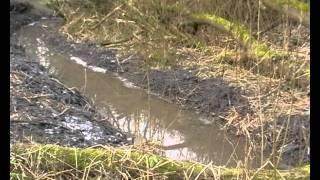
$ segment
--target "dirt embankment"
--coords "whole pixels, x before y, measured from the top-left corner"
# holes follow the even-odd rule
[[[253,113],[247,100],[242,96],[243,92],[240,88],[229,85],[221,78],[200,79],[196,74],[200,72],[197,67],[186,69],[178,65],[169,70],[151,70],[147,71],[144,67],[144,62],[138,57],[133,55],[127,58],[117,57],[116,50],[107,49],[93,42],[87,42],[77,43],[71,40],[66,40],[71,37],[63,35],[60,30],[64,23],[62,19],[58,18],[53,18],[48,20],[42,20],[32,26],[34,31],[38,31],[39,37],[45,44],[54,50],[67,53],[77,57],[84,61],[89,65],[100,67],[105,69],[109,72],[115,73],[133,83],[137,86],[147,90],[170,102],[178,104],[187,108],[194,109],[201,113],[205,113],[217,116],[225,113],[233,107],[239,108],[239,112],[244,116],[248,113]]]
[[[132,143],[128,135],[113,127],[98,113],[88,98],[85,97],[76,90],[67,87],[49,74],[47,69],[42,66],[36,61],[27,56],[24,48],[17,42],[16,32],[22,27],[40,18],[43,13],[33,10],[29,4],[23,3],[12,3],[10,6],[10,98],[10,138],[11,142],[30,142],[47,143],[76,146],[80,147],[91,146],[98,144],[123,145]]]
[[[259,128],[245,128],[249,125],[242,122],[247,122],[253,124],[260,123],[258,111],[255,107],[260,103],[267,106],[261,108],[269,109],[270,104],[277,101],[267,95],[276,92],[262,89],[261,98],[247,98],[253,94],[245,88],[233,86],[221,78],[199,78],[200,67],[195,66],[187,68],[178,65],[167,70],[153,70],[145,71],[143,62],[138,57],[132,56],[120,59],[115,56],[116,52],[104,48],[91,42],[77,43],[66,40],[67,38],[58,31],[63,24],[62,19],[54,19],[42,20],[32,26],[36,30],[41,29],[39,36],[49,47],[58,51],[67,52],[87,62],[87,64],[104,68],[110,72],[116,73],[132,82],[136,85],[160,96],[171,102],[187,107],[217,118],[225,120],[229,123],[237,124],[238,132],[244,132],[248,129],[252,137],[258,137],[265,136],[267,147],[281,149],[282,156],[291,164],[308,161],[309,157],[308,151],[309,115],[298,113],[293,116],[279,116],[275,124],[271,121],[265,125],[265,131],[262,135]],[[74,112],[78,118],[93,119],[95,123],[103,118],[98,115],[88,101],[78,93],[65,87],[46,74],[45,70],[35,63],[30,63],[24,55],[23,48],[16,44],[14,32],[22,26],[41,18],[39,14],[22,7],[11,11],[10,22],[11,43],[11,72],[17,71],[22,73],[11,73],[12,115],[11,121],[15,120],[15,116],[26,119],[39,119],[32,123],[12,123],[13,135],[17,136],[21,132],[26,131],[26,135],[37,132],[37,130],[30,130],[33,126],[41,130],[40,136],[47,132],[48,142],[57,140],[56,135],[50,136],[51,130],[46,129],[59,129],[59,133],[66,131],[63,136],[68,135],[71,139],[77,137],[82,130],[70,131],[63,123],[59,125],[51,122],[59,122],[74,121]],[[107,137],[115,137],[115,143],[127,142],[125,135],[107,124],[108,129],[104,132]],[[17,106],[23,108],[18,112],[35,113],[29,115],[15,114]],[[103,138],[105,142],[97,141],[101,143],[110,143],[107,138]],[[250,82],[242,82],[250,87]],[[46,98],[50,105],[45,101],[40,98]],[[265,79],[267,84],[272,80]],[[86,138],[76,140],[82,142]],[[16,101],[17,97],[24,100]],[[283,98],[284,103],[290,102]],[[235,123],[238,117],[240,123]],[[21,64],[28,68],[21,68]],[[16,85],[18,80],[22,84]],[[29,111],[30,107],[36,109]],[[87,111],[85,107],[91,107]],[[235,119],[233,123],[229,120]],[[44,24],[46,28],[41,28]],[[224,119],[227,115],[228,120]],[[74,100],[65,100],[70,98]],[[266,116],[265,118],[274,118]],[[117,136],[114,134],[122,134]]]

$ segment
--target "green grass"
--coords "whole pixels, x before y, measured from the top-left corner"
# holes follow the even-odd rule
[[[20,179],[17,177],[25,177],[25,179],[44,178],[56,178],[60,177],[76,179],[107,178],[114,177],[125,178],[175,178],[189,178],[194,179],[203,178],[207,179],[214,178],[232,179],[236,178],[268,179],[280,178],[293,179],[308,179],[310,175],[310,166],[307,165],[288,171],[264,168],[246,171],[240,168],[228,168],[211,165],[204,165],[196,162],[176,161],[154,154],[135,149],[125,148],[114,148],[110,147],[98,148],[76,148],[64,147],[56,145],[22,144],[16,144],[12,146],[11,157],[11,171],[10,175],[12,179]]]

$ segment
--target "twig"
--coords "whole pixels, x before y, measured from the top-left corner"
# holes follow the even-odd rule
[[[42,95],[37,95],[29,97],[25,97],[25,98],[30,99],[35,99],[45,97],[55,96],[52,94],[40,94]]]
[[[270,95],[278,90],[279,90],[280,86],[277,87],[267,93],[266,94],[254,97],[251,97],[243,95],[241,96],[244,97],[248,99],[258,99],[266,97]]]
[[[116,57],[116,59],[117,63],[120,68],[121,72],[125,72],[124,71],[122,67],[120,62],[119,61],[118,57]]]
[[[80,91],[75,87],[70,88],[66,86],[66,85],[62,83],[58,80],[54,78],[49,78],[52,80],[56,82],[62,86],[63,87],[69,90],[70,92],[75,93],[75,91],[74,90]]]
[[[114,44],[118,44],[122,43],[127,42],[133,39],[134,38],[132,35],[132,37],[117,41],[109,42],[101,42],[100,45],[105,46],[111,45]]]
[[[107,46],[115,44],[119,44],[127,42],[133,40],[134,38],[139,39],[138,36],[138,35],[142,33],[144,31],[140,31],[136,33],[132,33],[134,34],[128,38],[116,41],[110,42],[101,42],[100,45],[105,46]]]
[[[124,59],[119,63],[123,64],[127,62],[127,61],[132,59],[133,55],[131,55],[127,58]]]
[[[70,107],[66,107],[68,108],[65,108],[62,112],[57,115],[53,116],[55,117],[59,117],[65,113],[70,109]]]
[[[112,15],[124,5],[125,4],[122,4],[114,9],[100,20],[96,25],[91,28],[91,30],[94,30],[95,29],[100,25],[108,18]]]
[[[14,74],[26,76],[26,77],[31,78],[31,76],[27,74],[22,71],[18,72],[19,71],[12,71],[9,73],[13,73]]]

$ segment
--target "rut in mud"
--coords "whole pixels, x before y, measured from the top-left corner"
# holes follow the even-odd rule
[[[30,49],[28,44],[37,43],[44,44],[52,51],[70,55],[69,59],[81,59],[88,66],[93,66],[102,68],[112,75],[125,79],[126,85],[140,87],[168,101],[190,109],[194,109],[205,117],[205,126],[217,121],[223,120],[224,113],[235,108],[239,116],[245,117],[249,114],[255,113],[252,109],[247,99],[242,95],[248,95],[244,90],[227,84],[223,79],[218,78],[200,79],[196,75],[200,70],[196,67],[185,69],[177,66],[169,70],[151,70],[146,72],[143,68],[143,63],[138,57],[132,56],[126,59],[119,59],[116,55],[116,50],[106,49],[92,42],[86,42],[78,43],[67,39],[65,35],[60,33],[59,29],[64,23],[61,18],[47,16],[43,19],[43,14],[33,10],[30,6],[18,5],[12,5],[10,17],[11,51],[10,63],[11,67],[10,79],[11,83],[11,121],[17,121],[11,123],[11,141],[21,140],[30,141],[24,137],[32,136],[33,141],[44,143],[56,143],[77,146],[89,146],[97,144],[107,144],[120,145],[133,143],[130,136],[110,124],[112,120],[98,112],[89,98],[82,96],[77,89],[69,88],[57,81],[45,67],[46,63],[42,61],[42,65],[37,64],[37,59],[41,61],[34,52],[39,49]],[[306,143],[301,130],[296,127],[303,127],[309,129],[306,119],[308,115],[295,116],[289,125],[293,127],[288,136],[293,142],[286,147],[284,160],[291,166],[302,160],[299,158],[304,155],[303,162],[308,162],[308,153],[304,151]],[[194,143],[194,146],[206,146],[201,141],[203,137],[203,129],[211,129],[207,127],[202,128],[203,124],[195,126],[194,134],[188,133],[193,129],[185,127],[189,124],[183,121],[180,125],[180,133],[182,128],[186,136],[194,137],[194,142],[182,142],[166,148],[181,149]],[[209,150],[205,148],[198,150],[205,154]],[[22,27],[22,36],[16,31]],[[75,77],[84,75],[79,73]],[[273,146],[268,142],[268,147]],[[131,106],[128,102],[125,106]],[[46,49],[39,50],[47,51]]]
[[[132,143],[132,140],[126,134],[115,128],[109,123],[99,123],[103,118],[95,109],[92,103],[89,99],[80,94],[77,90],[68,88],[49,74],[47,69],[34,60],[26,56],[26,51],[21,45],[17,44],[16,37],[16,31],[23,26],[40,18],[39,14],[33,14],[30,5],[21,4],[11,5],[10,23],[10,35],[11,33],[10,47],[10,138],[11,142],[29,142],[48,143],[82,147],[100,144],[123,145]]]
[[[135,86],[129,81],[119,76],[115,53],[107,49],[100,48],[93,44],[78,44],[66,41],[55,29],[62,23],[59,18],[50,18],[30,23],[17,33],[17,41],[24,46],[27,56],[37,61],[54,76],[74,89],[78,89],[84,92],[90,99],[94,99],[94,104],[105,109],[99,111],[103,114],[103,119],[100,116],[101,124],[110,122],[116,127],[128,133],[135,135],[134,144],[144,143],[146,141],[161,142],[160,148],[165,151],[164,155],[175,159],[200,161],[206,163],[212,161],[216,164],[226,165],[225,164],[233,154],[243,158],[245,148],[243,140],[231,136],[229,141],[225,132],[221,129],[221,125],[214,123],[214,119],[205,115],[191,111],[184,110],[173,104],[162,100],[157,96],[150,96],[143,90]],[[96,65],[98,62],[105,63],[106,74],[99,72],[95,72],[89,69],[91,64]],[[181,72],[182,76],[186,76],[186,72]],[[233,144],[239,144],[235,150]],[[84,74],[87,82],[83,82]],[[233,161],[228,165],[235,165]],[[134,76],[139,79],[144,77]],[[86,62],[80,61],[85,58]],[[85,90],[82,86],[86,84]],[[217,143],[223,146],[216,146]],[[87,62],[90,60],[97,62]],[[73,118],[73,122],[78,120]],[[53,138],[49,135],[48,139]],[[100,128],[95,130],[99,132]],[[74,61],[82,65],[76,64]],[[85,65],[87,69],[82,66]]]

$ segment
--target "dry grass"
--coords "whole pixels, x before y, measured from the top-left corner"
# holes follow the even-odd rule
[[[273,148],[271,157],[261,157],[261,168],[265,163],[277,166],[284,148],[292,141],[301,140],[302,150],[305,153],[309,147],[309,119],[306,113],[309,107],[309,97],[305,94],[309,89],[309,31],[307,27],[272,9],[266,8],[255,0],[247,0],[243,1],[223,0],[185,1],[159,0],[103,1],[99,0],[81,1],[77,0],[69,1],[55,0],[51,4],[66,20],[66,25],[61,30],[74,40],[90,40],[98,42],[108,47],[118,47],[123,56],[130,54],[139,54],[146,68],[168,68],[179,65],[184,68],[197,67],[200,72],[196,75],[202,79],[221,77],[231,86],[240,87],[243,91],[243,96],[247,99],[253,112],[242,115],[241,107],[233,107],[220,118],[226,120],[226,126],[236,127],[239,134],[245,134],[253,142],[252,132],[259,134],[258,143],[250,144],[250,148],[259,148],[264,149],[270,142]],[[196,13],[206,13],[215,15],[246,27],[253,39],[265,44],[271,51],[280,52],[281,56],[261,59],[247,54],[247,47],[236,37],[229,32],[207,24],[196,23],[190,20],[190,15]],[[152,176],[162,178],[170,175],[150,172],[147,165],[137,167],[137,162],[130,164],[129,168],[118,161],[111,163],[117,166],[107,171],[101,166],[101,161],[98,161],[99,167],[98,174],[110,177],[110,172],[118,177],[131,179],[132,173],[127,169],[134,170],[134,175],[146,178],[152,173]],[[79,171],[72,169],[65,172],[72,177],[79,175],[85,177],[89,165],[85,165],[85,168]],[[32,163],[26,167],[13,166],[20,171],[12,171],[19,173],[26,172],[33,167],[40,167],[40,160],[38,164]],[[249,169],[244,168],[236,172],[246,172],[238,179],[250,179]],[[190,178],[190,169],[181,172],[180,177]],[[41,173],[36,169],[27,173],[39,177]],[[297,125],[291,126],[292,122],[302,125],[296,130]],[[21,155],[13,153],[12,157],[16,158]],[[301,130],[305,133],[303,137],[299,136]],[[302,126],[307,130],[302,130]],[[53,162],[45,161],[49,164]],[[54,171],[61,172],[66,170]]]
[[[157,0],[149,1],[138,0],[132,1],[87,1],[83,2],[77,1],[63,1],[57,0],[50,4],[66,18],[66,24],[63,28],[63,32],[67,33],[69,37],[78,40],[92,40],[100,43],[108,47],[116,47],[123,49],[122,53],[129,54],[137,54],[144,59],[144,63],[149,67],[165,68],[169,66],[174,66],[181,58],[176,49],[191,48],[198,51],[203,51],[212,55],[221,62],[240,67],[260,75],[283,80],[289,87],[301,89],[305,91],[309,80],[309,70],[308,52],[301,50],[301,46],[309,47],[306,43],[309,35],[308,28],[300,25],[272,9],[264,9],[255,1],[240,1],[236,3],[232,1],[208,0],[197,3],[190,1],[161,1]],[[207,13],[222,19],[214,24],[193,19],[194,15]],[[248,49],[248,39],[256,46],[253,50],[257,54],[265,53],[266,48],[273,52],[269,58],[256,57],[247,53]],[[234,23],[233,27],[229,28],[229,23]],[[239,28],[239,32],[235,29]],[[221,56],[224,52],[225,56]]]
[[[275,141],[284,135],[285,139],[282,143],[273,143],[276,150],[293,140],[297,132],[291,131],[290,120],[296,116],[301,116],[302,123],[307,129],[309,120],[305,114],[309,107],[308,97],[305,92],[309,90],[309,28],[292,18],[288,12],[282,13],[258,1],[247,0],[238,2],[221,0],[189,1],[156,0],[106,1],[91,0],[81,4],[77,1],[55,1],[51,5],[66,18],[66,23],[63,32],[78,40],[91,40],[100,42],[108,47],[117,47],[126,51],[119,51],[124,54],[139,54],[146,68],[169,68],[179,65],[186,69],[196,67],[199,71],[198,76],[203,79],[221,77],[231,86],[240,87],[243,91],[242,95],[249,101],[252,112],[241,112],[241,107],[234,107],[220,118],[225,120],[227,126],[236,127],[239,134],[245,134],[250,138],[251,132],[260,132],[262,148],[269,138]],[[278,54],[267,58],[256,57],[247,53],[249,48],[246,43],[247,39],[266,45],[269,50]],[[192,15],[199,14],[211,14],[222,19],[218,23],[212,24],[204,22],[193,21]],[[234,23],[241,27],[239,32],[235,32],[231,27],[223,27],[224,24]],[[308,147],[308,138],[304,138],[304,144]],[[291,5],[302,3],[294,3],[290,1]]]
[[[288,171],[284,171],[273,169],[272,163],[268,162],[261,168],[254,170],[248,170],[240,168],[232,168],[218,167],[211,164],[205,165],[194,162],[175,161],[158,155],[136,149],[128,148],[96,147],[88,148],[84,149],[63,147],[55,145],[36,145],[17,144],[12,146],[11,156],[11,175],[12,179],[97,179],[222,179],[268,179],[272,178],[289,179],[309,179],[309,166],[305,166]]]

